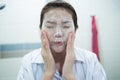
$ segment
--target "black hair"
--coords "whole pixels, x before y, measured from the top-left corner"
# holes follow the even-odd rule
[[[42,25],[45,13],[52,9],[57,8],[62,8],[69,12],[72,16],[73,22],[74,22],[75,30],[78,28],[77,19],[77,15],[74,8],[68,3],[64,1],[60,0],[55,0],[57,1],[53,1],[46,4],[43,8],[41,12],[40,19],[40,26],[39,26],[41,30],[42,26]]]

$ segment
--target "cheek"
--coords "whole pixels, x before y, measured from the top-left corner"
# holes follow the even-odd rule
[[[45,30],[47,34],[48,39],[50,42],[53,36],[53,31],[47,30]]]
[[[42,30],[44,30],[46,32],[48,40],[50,41],[52,37],[53,33],[54,32],[46,28],[42,28]]]
[[[65,31],[64,32],[64,37],[65,41],[67,41],[70,33],[75,31],[73,30],[75,29],[70,29]]]

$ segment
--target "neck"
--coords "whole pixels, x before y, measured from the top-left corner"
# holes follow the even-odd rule
[[[56,53],[53,51],[52,50],[52,54],[55,61],[55,63],[64,63],[65,58],[66,54],[66,52],[64,51],[60,53]]]
[[[60,53],[58,53],[52,52],[53,57],[55,61],[57,69],[59,70],[60,74],[62,74],[62,68],[65,60],[66,52],[64,51]]]

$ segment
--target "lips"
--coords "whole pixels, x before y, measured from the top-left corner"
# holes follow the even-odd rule
[[[58,41],[53,43],[55,44],[53,45],[58,46],[62,46],[63,44],[63,42]]]

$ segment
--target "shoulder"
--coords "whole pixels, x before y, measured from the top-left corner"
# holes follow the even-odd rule
[[[30,52],[23,56],[22,61],[23,65],[24,63],[27,64],[31,64],[34,58],[38,56],[39,54],[40,56],[40,53],[41,49],[39,48],[40,49],[36,49]]]
[[[76,57],[78,60],[87,61],[88,62],[89,61],[93,61],[97,60],[96,54],[88,50],[83,49],[76,47],[75,48],[75,53]]]
[[[25,55],[24,55],[23,59],[31,59],[37,55],[40,54],[40,50],[42,49],[38,48],[40,49],[36,49],[30,52]]]
[[[98,80],[96,79],[102,80],[106,80],[106,75],[102,65],[101,64],[98,60],[96,54],[90,51],[84,49],[76,48],[75,49],[75,53],[77,56],[76,55],[77,59],[78,60],[82,60],[83,62],[84,67],[85,71],[86,75],[87,73],[87,77],[88,79],[86,80],[89,80],[90,76],[93,80]]]

